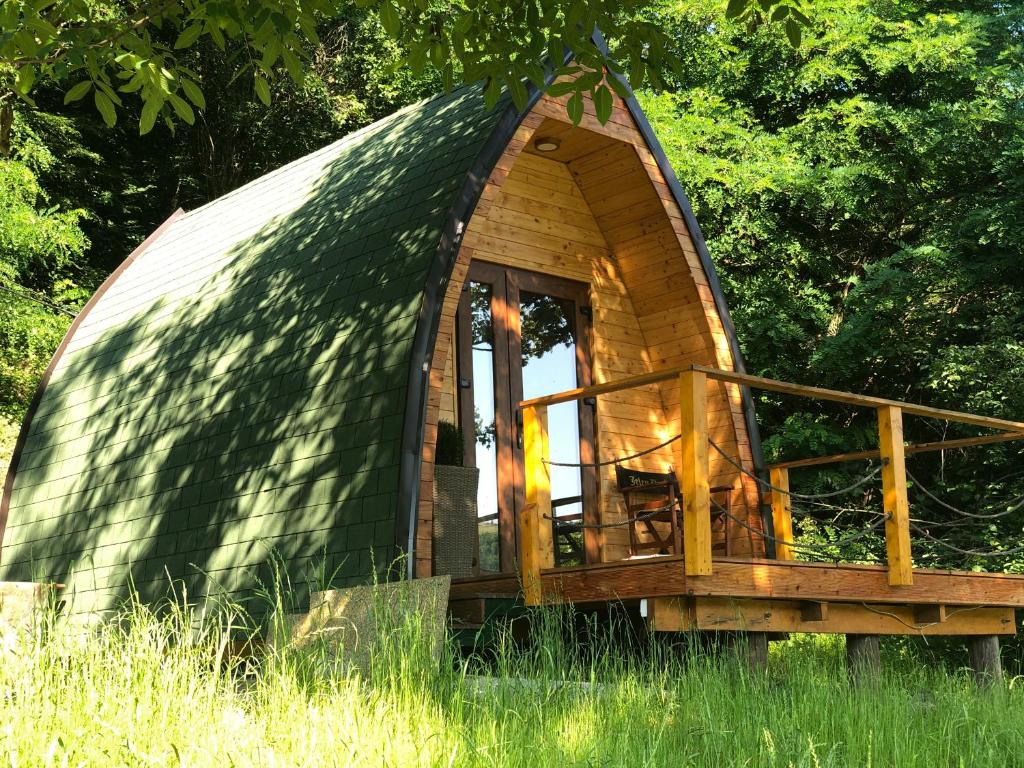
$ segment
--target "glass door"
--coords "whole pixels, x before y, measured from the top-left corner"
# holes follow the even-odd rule
[[[466,442],[466,458],[480,469],[478,505],[480,543],[479,560],[481,571],[511,571],[515,569],[515,520],[524,503],[523,460],[516,409],[518,401],[582,386],[590,383],[589,322],[586,316],[588,291],[585,284],[475,261],[465,286],[458,316],[458,375],[460,391],[460,421]],[[598,537],[580,524],[596,516],[596,471],[586,466],[551,466],[553,532],[559,564],[597,562]],[[594,410],[588,405],[572,402],[548,408],[551,460],[571,465],[593,462]]]

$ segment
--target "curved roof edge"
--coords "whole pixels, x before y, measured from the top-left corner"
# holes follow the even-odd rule
[[[405,417],[402,431],[396,535],[396,544],[405,556],[404,578],[414,578],[415,542],[423,443],[429,395],[429,375],[433,351],[440,323],[442,305],[465,229],[474,211],[491,173],[522,121],[541,97],[543,92],[531,86],[528,102],[522,111],[509,103],[476,159],[456,200],[451,207],[424,290],[411,356]],[[549,74],[547,80],[552,81],[553,75]]]
[[[38,384],[21,424],[6,476],[0,500],[0,562],[3,556],[3,539],[6,528],[13,489],[18,466],[32,425],[33,419],[54,371],[76,331],[94,307],[131,264],[159,239],[174,222],[186,213],[182,208],[178,208],[151,233],[143,242],[138,245],[104,281],[75,317],[51,358]]]
[[[415,542],[423,436],[425,431],[431,358],[439,326],[444,290],[450,279],[464,229],[502,152],[523,120],[542,96],[542,91],[531,86],[529,100],[521,112],[510,103],[475,162],[457,199],[450,210],[436,257],[431,267],[420,310],[409,372],[407,407],[402,431],[396,544],[405,555],[404,577],[414,578]],[[690,232],[720,315],[737,372],[746,372],[736,332],[720,282],[702,233],[688,198],[628,83],[624,83],[630,95],[625,103],[665,178]],[[763,475],[765,464],[752,396],[748,387],[740,386],[744,415],[756,472]],[[591,39],[608,56],[609,50],[599,30],[595,29]],[[761,504],[762,523],[769,536],[773,533],[771,515],[766,515]],[[774,556],[774,544],[768,537],[769,556]],[[552,82],[554,73],[549,72],[545,84]],[[565,62],[573,57],[567,51]]]

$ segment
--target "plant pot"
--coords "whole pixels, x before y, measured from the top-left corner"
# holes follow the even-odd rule
[[[453,577],[473,576],[477,571],[478,541],[477,496],[479,473],[478,468],[443,465],[436,465],[434,479],[434,531],[433,535],[434,575],[449,575]]]

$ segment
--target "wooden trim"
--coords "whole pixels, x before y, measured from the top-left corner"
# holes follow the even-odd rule
[[[669,596],[687,596],[753,598],[906,604],[943,603],[949,605],[980,605],[1024,608],[1024,575],[999,574],[915,569],[913,585],[894,587],[889,584],[886,566],[729,558],[715,559],[713,575],[686,577],[681,556],[664,556],[640,560],[549,570],[542,573],[545,599],[575,602],[595,602]]]
[[[706,598],[663,597],[650,599],[647,607],[648,625],[655,631],[737,631],[836,634],[951,636],[1010,635],[1015,633],[1014,609],[1007,607],[961,606],[946,612],[941,605],[905,605],[836,603],[828,604],[795,601]],[[828,609],[812,615],[809,606],[823,606]]]
[[[163,235],[170,225],[186,212],[179,207],[141,243],[126,258],[105,280],[74,319],[51,358],[38,384],[21,425],[8,469],[0,502],[0,557],[2,557],[2,542],[6,528],[17,469],[30,430],[31,424],[55,369],[72,338],[82,323],[97,303],[135,260]]]
[[[589,387],[579,388],[554,395],[519,402],[520,407],[555,404],[670,380],[687,370],[701,371],[714,380],[748,386],[752,388],[871,408],[896,407],[909,414],[913,415],[1018,432],[1024,431],[1024,422],[1013,421],[918,405],[890,399],[802,385],[699,365],[693,365],[666,369]]]
[[[997,434],[933,442],[904,445],[904,455],[957,449],[1008,442],[1024,439],[1024,432],[1006,432]],[[787,461],[770,464],[768,469],[789,469],[880,458],[879,450],[869,450]]]

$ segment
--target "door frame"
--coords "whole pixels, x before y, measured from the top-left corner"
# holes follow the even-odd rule
[[[495,414],[498,484],[500,572],[514,572],[517,560],[517,519],[525,503],[524,452],[519,442],[521,437],[518,403],[522,396],[521,333],[519,308],[521,292],[544,294],[572,301],[575,306],[576,385],[583,387],[592,385],[592,324],[590,316],[590,285],[570,279],[488,262],[473,260],[465,280],[456,319],[456,363],[454,370],[458,386],[459,423],[463,425],[466,466],[475,466],[475,434],[466,424],[473,424],[474,392],[471,375],[463,377],[461,367],[472,360],[472,337],[468,299],[471,282],[487,283],[492,286],[492,323],[494,336]],[[580,461],[582,465],[596,462],[596,407],[582,401],[579,405]],[[599,523],[597,467],[583,466],[581,472],[583,521],[587,526]],[[583,531],[585,560],[587,564],[600,562],[601,539],[599,529],[587,527]],[[508,386],[499,386],[498,382],[508,382]]]

